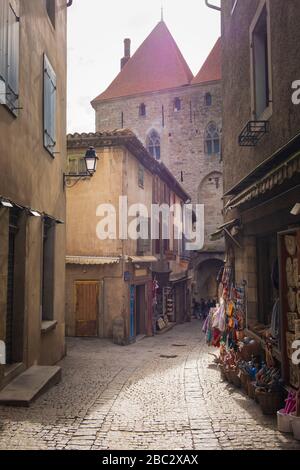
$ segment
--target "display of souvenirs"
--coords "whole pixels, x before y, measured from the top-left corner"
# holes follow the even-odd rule
[[[286,261],[286,271],[287,283],[288,287],[295,287],[295,280],[294,276],[293,263],[292,258],[288,257]]]
[[[300,289],[297,293],[297,298],[296,303],[297,301],[297,308],[299,316],[300,314]]]
[[[292,346],[295,340],[295,334],[288,332],[286,334],[287,355],[290,360],[294,351]]]
[[[294,323],[295,340],[300,340],[300,319],[296,319]]]
[[[296,237],[292,235],[286,235],[285,238],[285,246],[287,251],[290,256],[295,256],[297,248],[296,239]]]
[[[297,313],[290,313],[290,311],[287,315],[288,321],[288,330],[291,332],[295,332],[295,322],[298,318],[298,317]]]
[[[293,260],[293,273],[294,281],[294,285],[297,289],[299,287],[299,283],[298,266],[298,260],[299,259],[295,258]]]
[[[277,391],[281,389],[281,386],[280,382],[281,376],[280,372],[277,368],[273,367],[268,367],[267,365],[263,365],[261,369],[258,373],[256,377],[256,383],[257,387],[258,387],[265,390],[266,391]]]
[[[293,289],[289,288],[287,296],[288,301],[289,309],[291,312],[295,312],[296,308],[296,294]]]

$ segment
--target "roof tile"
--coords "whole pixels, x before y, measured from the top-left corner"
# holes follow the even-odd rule
[[[91,102],[92,104],[98,101],[102,101],[121,97],[134,95],[142,93],[151,92],[188,85],[194,77],[190,69],[165,23],[161,20],[131,58],[126,64],[118,75],[106,90]]]

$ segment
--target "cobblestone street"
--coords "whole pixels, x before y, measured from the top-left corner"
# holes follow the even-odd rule
[[[263,416],[257,405],[231,386],[222,382],[214,364],[213,350],[206,347],[199,321],[179,326],[164,335],[142,340],[136,344],[123,348],[114,345],[109,342],[95,339],[68,339],[68,355],[61,363],[63,370],[63,378],[60,384],[41,397],[28,409],[0,407],[0,449],[156,449],[198,449],[300,449],[300,444],[289,437],[276,432],[276,419]]]

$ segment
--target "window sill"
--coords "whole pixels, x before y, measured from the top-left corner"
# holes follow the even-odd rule
[[[55,319],[54,321],[42,321],[41,328],[41,332],[43,335],[49,333],[51,331],[55,330],[58,323]]]

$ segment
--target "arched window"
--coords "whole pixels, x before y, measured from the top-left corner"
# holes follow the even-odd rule
[[[174,111],[177,112],[181,110],[181,102],[180,98],[176,97],[174,100]]]
[[[143,117],[146,116],[146,106],[143,102],[141,105],[140,103],[139,110],[139,116]]]
[[[211,106],[212,104],[212,97],[211,93],[206,93],[205,96],[205,105],[207,106]]]
[[[155,131],[153,129],[149,135],[147,141],[147,148],[149,152],[156,160],[160,160],[161,156],[160,138],[159,134]]]
[[[220,152],[220,138],[218,129],[215,123],[211,122],[207,127],[205,134],[205,153],[209,155],[219,154]]]

